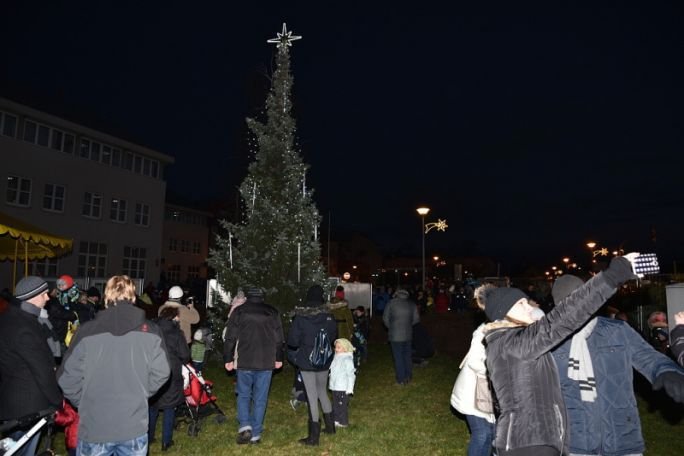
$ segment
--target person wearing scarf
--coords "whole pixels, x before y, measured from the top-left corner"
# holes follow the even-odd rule
[[[657,351],[624,321],[601,317],[595,317],[552,352],[558,368],[562,392],[569,416],[570,427],[569,442],[571,456],[595,455],[628,456],[641,455],[645,449],[633,387],[633,368],[638,371],[657,389],[663,388],[676,402],[684,402],[684,372],[670,359]],[[554,282],[552,295],[556,305],[585,284],[581,278],[565,274]]]

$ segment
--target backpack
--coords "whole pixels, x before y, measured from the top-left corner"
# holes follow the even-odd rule
[[[321,328],[315,338],[312,351],[309,356],[309,360],[313,368],[321,368],[325,367],[332,357],[333,353],[330,340],[325,329]]]

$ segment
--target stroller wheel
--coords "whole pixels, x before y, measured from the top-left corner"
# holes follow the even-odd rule
[[[197,435],[196,428],[196,426],[194,422],[191,422],[188,427],[188,431],[187,432],[189,436],[193,437]]]
[[[225,422],[226,420],[226,416],[222,414],[218,414],[220,415],[216,415],[214,419],[217,424],[221,424]]]

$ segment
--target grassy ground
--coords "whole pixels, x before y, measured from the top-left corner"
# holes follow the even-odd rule
[[[369,362],[362,366],[350,407],[350,428],[340,430],[334,435],[321,434],[320,447],[306,447],[298,443],[298,439],[306,436],[307,412],[303,406],[294,412],[288,403],[294,371],[288,366],[274,376],[261,444],[254,446],[236,444],[235,402],[232,379],[220,369],[218,359],[211,363],[204,375],[215,382],[219,404],[229,419],[224,424],[216,424],[210,416],[197,437],[189,437],[183,424],[174,434],[175,445],[165,455],[224,455],[228,454],[311,455],[465,455],[469,435],[464,420],[454,415],[449,407],[449,397],[458,369],[458,360],[438,355],[425,367],[414,370],[414,383],[405,387],[395,386],[389,345],[377,344],[370,347]],[[649,397],[650,402],[640,399],[641,419],[649,456],[684,455],[684,412],[682,408],[673,409],[661,396]],[[159,441],[161,429],[160,424],[157,430],[157,443],[151,444],[150,455],[161,454]],[[63,442],[59,433],[56,443],[59,454],[63,454]]]

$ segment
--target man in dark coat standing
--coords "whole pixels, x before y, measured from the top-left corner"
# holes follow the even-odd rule
[[[43,327],[37,320],[48,299],[48,284],[41,278],[34,276],[28,276],[19,281],[15,290],[15,297],[20,303],[20,307],[10,306],[0,316],[0,421],[7,421],[25,417],[34,414],[48,414],[62,405],[62,395],[57,384],[53,355],[47,343],[47,335]],[[40,439],[40,433],[36,433],[15,455],[34,455]],[[20,428],[10,436],[17,441],[34,423],[29,423],[26,427]]]
[[[259,288],[251,288],[247,290],[247,301],[235,309],[228,320],[224,346],[224,361],[226,371],[237,370],[237,418],[239,423],[237,444],[259,444],[261,436],[273,369],[282,368],[284,339],[282,326],[277,309],[264,302],[264,291]]]
[[[416,303],[410,297],[408,291],[404,290],[398,290],[387,306],[383,314],[383,321],[388,330],[388,337],[393,353],[397,384],[402,385],[406,385],[411,382],[412,374],[412,338],[413,326],[419,322],[419,317]]]

